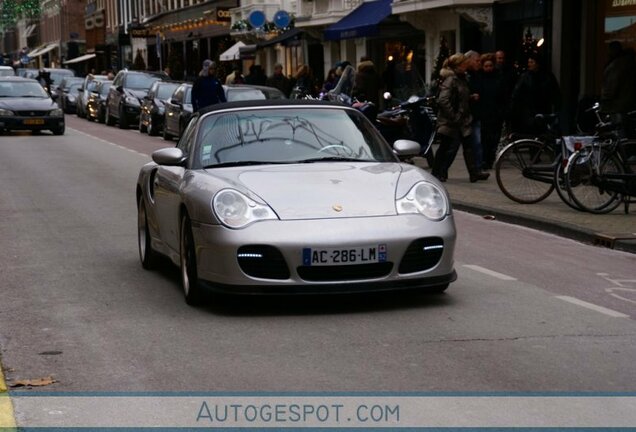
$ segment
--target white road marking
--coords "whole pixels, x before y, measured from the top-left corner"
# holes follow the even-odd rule
[[[499,279],[501,280],[512,281],[516,281],[517,279],[513,277],[497,272],[488,269],[477,265],[464,265],[462,266],[481,273],[486,274]]]
[[[612,317],[619,318],[629,318],[630,316],[617,311],[600,306],[580,300],[576,298],[567,296],[554,296],[557,298],[573,304],[575,304],[585,308],[599,312]]]
[[[106,140],[89,134],[79,130],[73,128],[67,127],[67,129],[70,129],[78,133],[96,140],[107,144],[113,146],[138,154],[143,156],[150,157],[150,156],[144,153],[126,147]]]

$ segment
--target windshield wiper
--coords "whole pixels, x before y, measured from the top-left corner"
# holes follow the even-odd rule
[[[305,163],[326,162],[378,162],[375,160],[365,159],[353,158],[343,157],[331,156],[333,157],[328,157],[314,158],[296,161],[295,163]]]
[[[15,96],[18,98],[46,98],[49,96],[45,96],[29,95],[22,95],[20,96]]]
[[[226,167],[244,166],[257,165],[281,164],[295,163],[293,162],[275,161],[235,161],[231,162],[226,162],[215,164],[211,164],[203,167],[203,169],[219,168]]]

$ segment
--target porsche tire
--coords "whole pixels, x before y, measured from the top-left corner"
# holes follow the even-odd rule
[[[199,306],[202,302],[202,291],[198,282],[198,278],[196,256],[196,252],[190,219],[186,213],[181,217],[180,232],[180,270],[183,289],[186,303],[191,306]]]
[[[139,255],[142,266],[145,270],[150,270],[156,267],[157,258],[157,254],[152,247],[151,238],[148,223],[145,203],[144,199],[140,197],[138,204],[138,239]]]

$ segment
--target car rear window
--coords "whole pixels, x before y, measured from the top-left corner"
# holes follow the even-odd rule
[[[0,82],[0,98],[21,97],[44,98],[48,98],[48,94],[44,90],[40,84],[36,82],[20,82],[10,81],[8,82]]]

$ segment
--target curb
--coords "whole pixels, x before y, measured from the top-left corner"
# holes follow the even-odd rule
[[[540,217],[530,217],[524,214],[506,211],[486,206],[477,205],[461,201],[456,201],[451,199],[453,208],[457,210],[479,215],[494,215],[498,221],[519,225],[546,232],[594,246],[599,246],[603,247],[603,243],[598,241],[600,233],[584,229],[577,226]],[[608,247],[613,249],[636,254],[636,240],[633,241],[620,239],[612,243],[613,247]]]
[[[0,430],[5,431],[17,431],[17,425],[15,419],[14,412],[9,393],[3,373],[3,368],[0,361]]]

